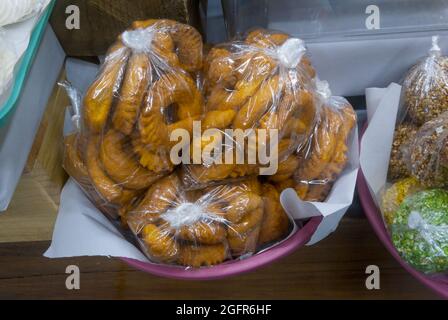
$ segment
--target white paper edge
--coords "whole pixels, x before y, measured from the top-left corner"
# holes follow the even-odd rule
[[[376,103],[368,103],[366,108],[372,110],[372,117],[361,141],[360,166],[370,191],[376,202],[382,189],[385,185],[387,180],[387,175],[397,115],[399,106],[401,91],[401,86],[395,83],[391,83],[385,90],[366,90],[366,95],[380,95],[372,99],[367,99],[367,101],[376,101]]]
[[[302,201],[298,196],[294,189],[287,189],[282,192],[281,197],[281,202],[286,212],[296,219],[306,219],[320,216],[324,217],[313,235],[307,245],[313,245],[327,237],[331,233],[336,230],[340,221],[345,214],[352,203],[353,199],[359,165],[359,158],[358,127],[356,126],[350,135],[349,162],[346,169],[344,170],[336,181],[326,201],[324,202],[316,202]]]

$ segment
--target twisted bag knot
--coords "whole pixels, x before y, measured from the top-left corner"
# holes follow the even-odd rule
[[[276,54],[279,61],[281,65],[288,69],[295,68],[299,63],[306,51],[306,48],[303,40],[296,38],[289,38],[277,49]]]
[[[154,33],[155,29],[150,27],[149,28],[132,30],[130,31],[125,31],[122,35],[122,41],[125,46],[133,50],[138,53],[141,53],[150,51],[152,43],[154,37]]]
[[[160,216],[169,223],[171,227],[175,229],[179,229],[184,226],[189,226],[201,221],[210,222],[214,221],[219,222],[225,222],[225,219],[213,213],[207,211],[205,206],[194,203],[188,202],[184,202],[174,208],[170,209]]]
[[[439,39],[439,36],[435,35],[437,36],[432,36],[432,46],[429,51],[429,55],[431,56],[435,56],[437,57],[441,56],[441,50],[438,43]]]
[[[328,101],[328,99],[330,99],[332,95],[328,81],[317,79],[316,82],[316,88],[318,93],[323,97],[324,101]]]

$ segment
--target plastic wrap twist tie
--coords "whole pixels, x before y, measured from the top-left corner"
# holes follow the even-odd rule
[[[72,86],[70,82],[66,81],[62,81],[57,84],[65,89],[71,103],[69,110],[72,122],[77,130],[80,131],[81,129],[81,96],[79,92],[76,88]]]
[[[154,37],[154,28],[150,27],[145,29],[140,29],[129,31],[125,31],[122,35],[122,41],[124,45],[133,50],[137,52],[146,52],[150,51],[152,42]]]
[[[173,208],[168,210],[160,217],[169,223],[172,228],[177,229],[186,226],[192,225],[200,221],[208,222],[212,222],[212,221],[225,223],[227,220],[213,213],[207,211],[204,206],[197,203],[185,202]]]
[[[316,82],[316,87],[318,94],[319,94],[325,99],[323,100],[327,100],[331,98],[332,94],[328,81],[317,79]]]
[[[303,40],[296,38],[291,38],[287,40],[277,49],[276,54],[279,61],[281,65],[288,69],[295,68],[298,64],[302,58],[306,51],[305,44]]]
[[[441,54],[441,48],[440,48],[438,43],[439,41],[439,36],[437,35],[433,36],[432,37],[432,45],[430,51],[429,50],[430,55],[436,56],[440,56]]]

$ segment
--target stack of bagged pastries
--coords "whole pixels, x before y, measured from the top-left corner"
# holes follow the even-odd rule
[[[83,118],[81,130],[66,137],[64,167],[98,208],[111,219],[121,220],[122,229],[130,229],[151,261],[190,267],[210,266],[232,259],[246,257],[283,240],[292,231],[292,223],[280,204],[280,193],[286,188],[294,188],[303,200],[324,201],[331,190],[332,185],[347,163],[348,137],[357,120],[353,109],[343,97],[332,97],[325,82],[318,80],[302,41],[280,32],[257,29],[247,34],[246,39],[215,46],[204,55],[202,37],[193,27],[169,20],[136,21],[130,29],[121,34],[109,51],[97,77],[86,93],[83,102]],[[170,156],[176,141],[171,141],[171,134],[177,129],[183,129],[191,135],[196,121],[200,121],[202,133],[210,129],[224,133],[228,129],[248,130],[258,136],[264,130],[276,130],[279,136],[276,142],[278,169],[273,175],[260,176],[261,163],[216,163],[174,164]],[[215,143],[213,136],[206,138],[193,136],[188,143],[204,146]],[[235,152],[236,144],[219,152]],[[273,145],[269,135],[265,143]],[[254,148],[263,147],[258,141]],[[242,158],[248,158],[245,150]]]

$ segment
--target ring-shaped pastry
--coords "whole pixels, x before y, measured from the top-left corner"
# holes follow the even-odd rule
[[[148,187],[161,177],[161,176],[141,166],[132,153],[132,147],[131,143],[127,137],[121,133],[112,129],[103,136],[100,146],[100,159],[105,170],[110,177],[119,185],[125,188],[136,190],[144,189]]]

